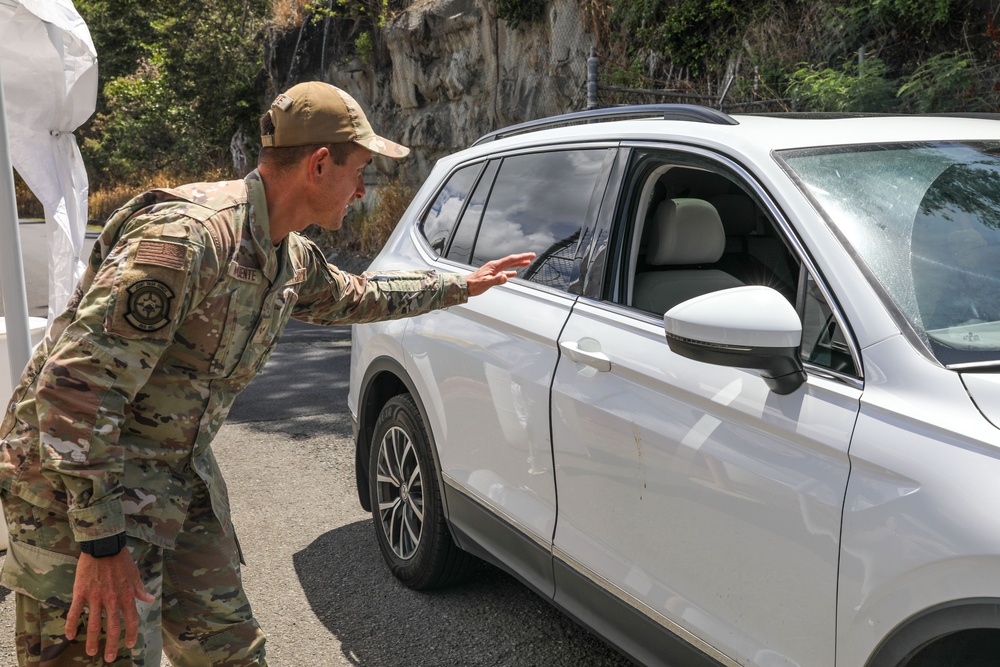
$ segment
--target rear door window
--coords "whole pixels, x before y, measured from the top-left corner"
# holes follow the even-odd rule
[[[537,256],[532,265],[519,271],[520,277],[559,289],[567,289],[579,276],[580,237],[587,222],[588,212],[595,189],[599,187],[602,167],[611,149],[581,149],[519,155],[503,158],[474,242],[471,264],[475,266],[514,253],[534,251]]]

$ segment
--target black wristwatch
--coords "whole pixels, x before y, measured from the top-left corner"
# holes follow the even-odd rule
[[[98,539],[80,542],[81,551],[95,558],[102,558],[116,556],[126,545],[126,535],[124,532],[116,535]]]

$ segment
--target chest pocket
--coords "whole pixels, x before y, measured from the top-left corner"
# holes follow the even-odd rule
[[[206,297],[197,307],[192,309],[176,333],[175,340],[178,344],[172,347],[173,362],[183,368],[206,374],[224,374],[226,363],[226,354],[234,335],[236,293],[232,291]]]
[[[232,380],[249,382],[261,369],[272,353],[284,328],[288,321],[298,299],[297,286],[302,280],[295,281],[300,276],[298,271],[295,278],[280,287],[273,288],[263,295],[263,302],[259,306],[259,316],[255,322],[242,332],[237,329],[244,337],[242,345],[233,345],[233,350],[240,349],[239,360],[228,375]]]

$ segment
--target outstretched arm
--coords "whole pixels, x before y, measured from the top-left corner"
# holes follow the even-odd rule
[[[469,296],[478,296],[494,286],[503,284],[516,275],[516,268],[528,266],[535,257],[535,253],[522,253],[487,262],[466,277]]]

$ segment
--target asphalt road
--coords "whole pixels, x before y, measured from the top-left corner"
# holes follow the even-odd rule
[[[345,327],[320,328],[292,322],[263,372],[237,401],[214,446],[229,487],[236,527],[247,562],[243,578],[257,617],[268,636],[268,657],[271,667],[381,667],[482,666],[620,667],[630,663],[507,574],[486,565],[475,581],[454,589],[429,593],[412,592],[396,582],[382,562],[370,516],[361,510],[354,487],[353,443],[346,405],[351,330]],[[13,666],[14,596],[0,587],[0,666]]]

